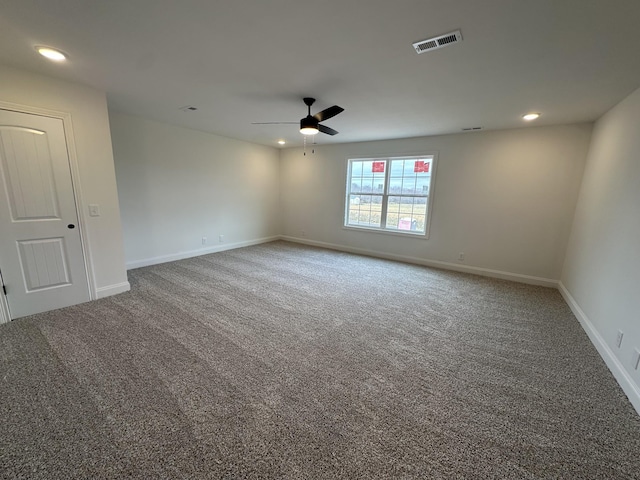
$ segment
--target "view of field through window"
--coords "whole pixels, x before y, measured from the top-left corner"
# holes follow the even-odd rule
[[[349,165],[347,188],[347,211],[345,217],[345,225],[349,226],[390,230],[405,233],[415,233],[424,234],[426,230],[429,194],[432,171],[432,156],[426,157],[380,159],[350,160]]]

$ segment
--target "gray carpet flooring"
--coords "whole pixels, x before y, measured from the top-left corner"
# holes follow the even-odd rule
[[[132,292],[11,322],[0,327],[0,478],[158,478],[409,479],[413,478],[598,479],[640,478],[640,420],[558,292],[555,290],[278,242],[129,271]]]

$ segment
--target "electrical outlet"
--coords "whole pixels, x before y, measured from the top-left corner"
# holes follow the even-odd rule
[[[458,261],[463,262],[465,258],[465,256],[464,252],[460,252],[458,257]]]
[[[618,330],[616,338],[616,345],[619,349],[621,346],[624,334],[623,331],[619,330]]]
[[[637,370],[639,369],[640,365],[640,350],[636,348],[634,351],[634,357],[632,363],[634,369]]]
[[[224,242],[224,235],[219,235],[219,242],[222,243]]]
[[[202,243],[203,245],[207,244],[207,237],[203,236],[202,239]]]

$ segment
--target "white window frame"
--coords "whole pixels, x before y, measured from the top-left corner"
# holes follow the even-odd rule
[[[343,226],[344,229],[403,236],[424,239],[428,239],[430,234],[430,230],[432,210],[435,187],[435,182],[437,162],[437,153],[422,153],[415,155],[408,155],[354,158],[347,159],[346,183],[343,213],[344,211]],[[393,160],[430,160],[431,164],[430,169],[431,176],[430,177],[428,193],[426,197],[426,207],[425,232],[419,232],[408,230],[387,229],[385,225],[388,208],[388,198],[395,195],[390,195],[389,192],[391,169],[390,165]],[[381,219],[381,227],[353,225],[349,224],[349,211],[351,191],[351,175],[353,162],[362,162],[367,161],[377,162],[384,161],[385,165],[384,187],[382,193],[372,193],[371,195],[378,196],[382,196]]]

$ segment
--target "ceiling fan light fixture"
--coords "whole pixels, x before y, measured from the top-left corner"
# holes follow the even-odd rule
[[[304,135],[314,135],[319,132],[318,125],[318,120],[311,116],[307,116],[306,118],[301,119],[300,124],[300,132]]]

